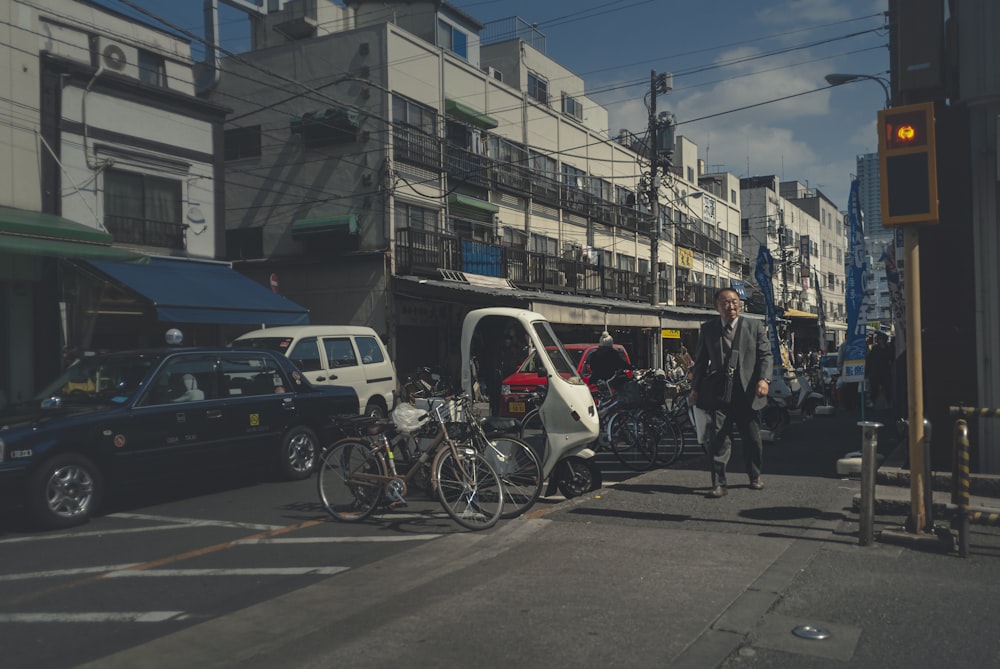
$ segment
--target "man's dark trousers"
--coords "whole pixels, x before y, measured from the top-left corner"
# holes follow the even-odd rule
[[[712,486],[727,485],[726,468],[731,455],[732,445],[731,434],[734,427],[739,430],[742,440],[742,449],[745,470],[751,481],[760,478],[763,449],[757,412],[751,408],[752,397],[747,397],[746,391],[740,383],[734,383],[730,406],[726,409],[709,413],[709,454],[712,459]]]

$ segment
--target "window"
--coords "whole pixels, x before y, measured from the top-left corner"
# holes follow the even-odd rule
[[[173,359],[165,366],[151,383],[150,404],[159,404],[188,402],[216,398],[216,388],[215,360],[206,358],[185,357]]]
[[[521,164],[525,163],[527,157],[527,153],[523,146],[517,144],[505,139],[496,136],[490,135],[488,139],[489,152],[492,157],[500,162],[512,164]]]
[[[438,20],[438,46],[454,53],[458,56],[464,59],[468,60],[468,35],[465,33],[443,20]]]
[[[437,135],[437,114],[429,108],[398,96],[393,96],[393,122],[407,125],[421,130],[432,135]]]
[[[323,343],[330,369],[332,369],[355,366],[358,364],[350,338],[324,338]]]
[[[743,218],[745,219],[741,219],[741,234],[745,236],[749,236],[749,219]]]
[[[687,167],[687,180],[690,182],[694,182],[694,171],[692,167]]]
[[[163,57],[153,53],[140,49],[138,52],[138,61],[139,79],[144,83],[152,86],[163,87],[167,87],[167,82],[165,64]]]
[[[548,82],[534,73],[528,72],[528,88],[527,92],[530,97],[542,103],[547,105],[549,101],[548,94]]]
[[[311,372],[323,370],[319,352],[318,338],[314,337],[308,337],[302,339],[296,344],[294,349],[287,354],[289,358],[302,372]]]
[[[541,235],[531,234],[531,252],[538,253],[550,256],[556,256],[558,253],[558,240]]]
[[[735,189],[731,189],[730,200],[732,204],[736,204],[737,202],[737,192]]]
[[[729,241],[730,252],[736,253],[740,251],[739,244],[739,239],[736,234],[728,233]]]
[[[582,103],[566,93],[562,93],[562,111],[563,113],[579,120],[582,120],[583,116],[583,108]]]
[[[374,337],[366,336],[360,336],[355,339],[363,364],[374,364],[384,362],[384,357],[378,343]]]
[[[556,160],[548,156],[531,151],[529,155],[532,169],[540,175],[553,180],[557,180],[557,168],[558,164]]]
[[[585,171],[574,167],[563,162],[562,167],[563,184],[573,186],[584,190],[587,180]]]
[[[109,169],[104,174],[104,205],[106,226],[116,241],[137,244],[169,248],[183,249],[185,245],[181,208],[182,185],[180,181],[148,175]]]
[[[229,129],[224,132],[224,159],[227,161],[245,158],[257,157],[261,156],[261,125],[254,125],[245,127]]]
[[[429,232],[439,232],[439,219],[437,210],[426,208],[397,201],[395,208],[395,223],[397,229],[411,229]]]

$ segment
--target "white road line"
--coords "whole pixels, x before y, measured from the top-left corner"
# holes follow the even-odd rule
[[[0,613],[0,623],[93,623],[116,622],[133,622],[148,623],[163,622],[179,618],[185,614],[181,611],[151,611],[149,612],[104,612],[56,613]]]
[[[107,517],[140,520],[148,520],[190,526],[220,526],[265,531],[280,529],[282,525],[271,525],[207,519],[185,518],[149,514],[131,513],[114,513]]]
[[[88,574],[112,572],[129,568],[134,566],[139,563],[129,563],[131,564],[109,565],[59,570],[55,570],[12,574],[0,575],[0,582],[5,581],[13,581],[59,577],[64,577]]]
[[[301,575],[328,575],[337,574],[349,569],[349,567],[291,567],[285,568],[278,567],[274,568],[255,568],[169,569],[123,570],[107,573],[107,578],[126,577],[171,577],[214,576],[278,576]]]
[[[392,536],[352,537],[314,537],[292,538],[251,538],[234,541],[235,544],[298,544],[321,543],[369,543],[392,542],[423,541],[432,540],[444,536],[439,534],[422,534],[418,535]]]

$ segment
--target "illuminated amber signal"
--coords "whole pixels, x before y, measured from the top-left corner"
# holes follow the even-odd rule
[[[912,125],[902,125],[896,131],[896,136],[898,141],[902,143],[910,143],[916,138],[916,131]]]
[[[902,224],[935,224],[939,221],[938,201],[934,104],[929,102],[881,110],[878,115],[880,134],[879,151],[882,225],[887,227]]]

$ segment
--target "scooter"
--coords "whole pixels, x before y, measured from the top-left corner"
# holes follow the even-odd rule
[[[596,453],[590,446],[599,436],[599,418],[590,390],[577,373],[575,365],[543,315],[523,309],[497,307],[470,311],[462,323],[462,385],[466,392],[471,392],[473,383],[469,363],[473,339],[477,328],[505,328],[512,319],[522,327],[530,347],[539,354],[539,375],[546,377],[546,392],[537,410],[537,423],[532,434],[522,431],[522,438],[535,448],[542,460],[542,474],[549,480],[545,495],[553,494],[557,488],[567,497],[582,495],[601,486],[601,473],[594,460]]]
[[[827,401],[824,395],[813,390],[804,371],[796,368],[786,373],[783,367],[776,367],[772,382],[769,386],[767,406],[761,412],[761,426],[777,436],[790,422],[792,417],[811,418],[816,414],[817,407],[824,406]]]

